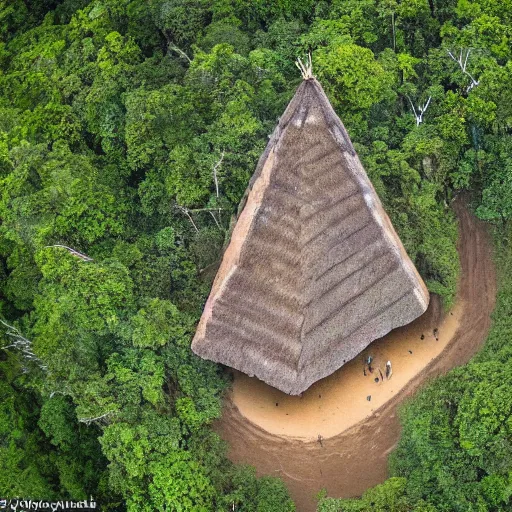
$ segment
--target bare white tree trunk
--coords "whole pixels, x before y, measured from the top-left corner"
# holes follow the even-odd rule
[[[92,423],[97,422],[101,422],[105,423],[106,422],[101,420],[103,420],[107,417],[117,411],[111,410],[101,415],[96,417],[82,418],[79,419],[79,422],[86,423],[84,424],[89,425]]]
[[[221,154],[221,156],[218,162],[214,165],[213,170],[213,174],[216,191],[216,196],[218,199],[219,195],[219,186],[218,182],[217,171],[220,167],[223,161],[224,156],[225,154],[224,149]]]
[[[210,210],[209,212],[216,224],[219,229],[221,229],[221,227],[218,221],[213,212],[213,211]],[[220,208],[219,210],[219,217],[220,215]]]
[[[467,67],[470,54],[473,49],[471,48],[465,49],[461,48],[459,54],[458,58],[454,56],[454,55],[449,49],[447,52],[451,59],[458,64],[460,69],[461,69],[462,73],[469,77],[471,81],[470,85],[467,87],[466,92],[470,91],[475,87],[479,85],[479,81],[478,81],[467,71]]]
[[[169,43],[168,48],[170,50],[171,50],[175,52],[183,58],[185,58],[190,64],[191,62],[191,60],[189,56],[182,50],[173,43]]]
[[[93,259],[82,253],[76,250],[64,245],[58,244],[57,244],[49,246],[44,246],[47,248],[63,248],[67,250],[71,254],[83,260],[84,261],[89,262],[93,261]]]
[[[221,229],[220,220],[220,212],[224,209],[220,208],[208,208],[190,209],[181,205],[176,205],[176,208],[184,214],[186,215],[196,232],[199,232],[199,230],[193,219],[191,215],[192,212],[207,212],[210,214],[218,228]],[[218,176],[217,172],[222,164],[225,154],[224,149],[221,153],[220,158],[214,165],[212,170],[216,193],[216,197],[219,198],[220,194]],[[214,212],[218,212],[219,219],[216,217]]]
[[[8,329],[5,334],[13,340],[11,344],[1,347],[0,348],[4,350],[11,348],[19,351],[26,360],[36,363],[42,370],[47,370],[47,365],[44,365],[41,359],[35,355],[32,349],[32,342],[23,336],[22,335],[17,328],[8,324],[4,321],[0,319],[0,323]],[[24,373],[28,371],[28,368],[23,368]]]
[[[176,208],[180,211],[185,214],[191,223],[196,232],[199,232],[199,230],[195,223],[194,222],[190,214],[190,210],[189,209],[185,207],[180,205],[176,205]]]
[[[406,96],[411,106],[414,115],[416,120],[416,126],[419,126],[423,121],[423,116],[430,104],[431,100],[431,95],[428,99],[427,102],[422,105],[418,105],[418,108],[416,109],[411,99],[407,94]]]
[[[225,209],[221,208],[204,208],[190,209],[180,205],[176,205],[177,209],[186,215],[189,220],[197,233],[199,230],[192,217],[190,213],[206,212],[210,214],[213,218],[217,226],[221,230],[221,226],[218,219],[215,217],[214,212],[218,212],[219,213]]]
[[[393,49],[396,53],[396,38],[395,19],[395,14],[393,11],[391,15],[392,21],[392,26],[393,44]]]

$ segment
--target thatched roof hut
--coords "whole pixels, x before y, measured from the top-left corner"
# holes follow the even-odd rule
[[[361,352],[368,344],[397,327],[407,324],[427,310],[429,294],[420,276],[408,256],[359,160],[344,126],[335,113],[318,81],[314,77],[303,81],[279,122],[250,182],[243,205],[192,343],[192,350],[201,357],[224,364],[256,377],[289,394],[299,394],[316,381],[330,374]]]

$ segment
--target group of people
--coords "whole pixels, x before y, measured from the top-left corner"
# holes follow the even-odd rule
[[[374,374],[375,368],[373,365],[373,358],[370,354],[365,360],[363,368],[363,374],[367,377],[367,372],[370,374]],[[386,361],[385,376],[386,380],[389,380],[391,377],[393,372],[392,369],[392,365],[390,360]],[[380,367],[377,368],[379,373],[381,381],[384,381],[384,376]],[[379,382],[379,377],[375,377],[375,382]]]

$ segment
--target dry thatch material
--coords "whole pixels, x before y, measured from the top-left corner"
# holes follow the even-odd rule
[[[344,127],[332,108],[319,82],[312,78],[303,81],[278,124],[250,182],[242,209],[207,302],[192,345],[193,351],[201,357],[224,364],[256,377],[289,394],[299,394],[316,381],[330,374],[358,354],[372,341],[420,316],[428,308],[429,294],[384,211],[380,201],[360,162]]]

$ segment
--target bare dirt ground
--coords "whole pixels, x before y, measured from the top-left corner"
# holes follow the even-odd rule
[[[433,300],[428,311],[413,323],[393,331],[388,335],[374,342],[358,357],[346,364],[332,375],[315,383],[301,397],[288,395],[251,376],[236,371],[230,400],[243,416],[269,433],[309,441],[334,437],[371,415],[401,390],[436,357],[441,353],[453,337],[458,328],[464,310],[463,303],[459,302],[448,315],[441,319],[439,300]],[[386,364],[389,360],[393,374],[386,378]],[[372,357],[371,368],[364,364],[368,357]]]
[[[459,222],[459,251],[462,268],[456,306],[441,322],[438,302],[434,301],[426,314],[410,326],[399,330],[372,344],[364,353],[374,355],[374,374],[365,378],[362,371],[362,359],[356,360],[314,386],[302,398],[288,397],[249,378],[237,378],[234,391],[226,400],[223,416],[216,424],[216,430],[230,445],[229,457],[235,462],[254,465],[259,473],[283,477],[300,512],[315,511],[315,495],[324,487],[330,496],[347,497],[360,495],[368,488],[384,481],[388,475],[387,458],[399,439],[400,431],[397,407],[426,381],[468,361],[483,343],[490,326],[490,317],[495,301],[496,287],[490,240],[484,224],[473,217],[460,199],[453,203]],[[379,375],[378,366],[384,371],[385,360],[392,355],[393,375],[390,381],[375,383],[374,379]],[[393,335],[397,344],[405,343],[406,353],[399,354],[391,344]],[[353,384],[338,385],[342,375]],[[435,323],[439,330],[436,341],[433,330]],[[249,419],[244,416],[236,405],[236,401]],[[424,341],[419,338],[420,332],[425,334]],[[365,399],[372,394],[370,403]],[[364,390],[356,389],[361,384]],[[438,353],[431,352],[433,346]]]

